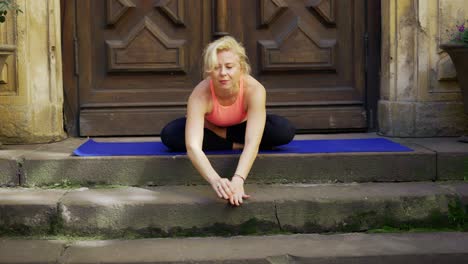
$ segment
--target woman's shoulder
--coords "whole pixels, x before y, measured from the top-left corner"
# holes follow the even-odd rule
[[[193,90],[191,94],[191,96],[200,97],[204,97],[208,95],[210,95],[210,79],[208,78],[206,78],[200,82]]]
[[[200,105],[200,104],[208,106],[210,105],[211,97],[210,84],[210,80],[211,79],[207,78],[203,80],[196,86],[195,87],[191,93],[188,101],[192,104]]]
[[[244,75],[244,85],[246,93],[247,94],[252,94],[265,93],[265,89],[263,85],[260,82],[250,75]]]

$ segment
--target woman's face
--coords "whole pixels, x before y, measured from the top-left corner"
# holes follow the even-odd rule
[[[239,82],[240,77],[242,72],[239,60],[239,56],[233,52],[229,50],[225,50],[218,52],[217,56],[218,60],[218,63],[210,74],[210,76],[214,83],[215,87],[219,88],[222,90],[230,90],[236,88]]]

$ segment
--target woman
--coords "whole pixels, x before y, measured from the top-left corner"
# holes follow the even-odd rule
[[[204,70],[206,78],[195,87],[188,100],[187,116],[173,121],[164,128],[161,133],[162,142],[173,151],[186,151],[195,168],[209,182],[219,198],[228,199],[232,205],[240,206],[248,196],[244,193],[244,183],[255,159],[259,149],[271,149],[272,147],[289,143],[294,138],[295,128],[285,119],[278,116],[266,114],[266,92],[264,87],[250,75],[250,68],[244,48],[232,37],[226,36],[209,44],[204,52]],[[226,150],[229,149],[243,149],[235,173],[230,180],[221,176],[214,170],[206,156],[203,150]]]

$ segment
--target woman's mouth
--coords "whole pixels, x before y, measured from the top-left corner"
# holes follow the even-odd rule
[[[228,80],[220,80],[219,82],[223,85],[227,84],[228,82]]]

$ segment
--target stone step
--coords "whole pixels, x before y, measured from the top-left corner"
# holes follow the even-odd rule
[[[392,139],[414,149],[414,152],[392,153],[343,153],[321,154],[290,154],[286,155],[270,154],[260,154],[255,162],[248,179],[249,183],[319,183],[342,182],[392,182],[448,180],[468,180],[468,144],[458,142],[453,138],[429,138],[427,139]],[[205,184],[205,182],[191,164],[187,156],[167,156],[163,157],[151,156],[107,157],[77,157],[71,156],[72,151],[86,139],[71,138],[54,144],[5,146],[5,150],[0,150],[0,185],[40,186],[66,183],[84,185],[105,184],[139,186]],[[211,155],[209,159],[221,175],[232,176],[238,161],[238,155]],[[320,139],[376,137],[375,134],[345,134],[340,135],[298,136],[298,139]],[[109,138],[100,141],[148,141],[159,140],[154,138],[127,138],[121,139]]]
[[[248,179],[248,183],[322,183],[345,182],[404,182],[411,181],[458,180],[468,179],[468,144],[459,143],[453,138],[437,139],[391,139],[412,148],[415,152],[387,153],[352,153],[310,154],[260,154],[255,162]],[[72,151],[86,139],[71,138],[64,141],[51,144],[28,146],[5,146],[5,150],[0,151],[0,185],[20,185],[25,187],[51,185],[59,183],[86,185],[101,184],[144,186],[206,184],[185,155],[175,156],[83,157],[71,156]],[[233,174],[238,161],[239,155],[210,155],[209,159],[220,175],[229,176]],[[319,139],[376,137],[376,134],[353,134],[349,135],[329,135],[299,137],[299,139],[315,138]],[[153,138],[132,138],[112,139],[97,139],[103,141],[139,141],[158,140]]]
[[[467,226],[468,183],[464,182],[443,183],[423,182],[407,183],[317,184],[264,185],[246,185],[246,192],[253,196],[240,207],[232,207],[224,200],[218,199],[209,186],[170,186],[145,188],[127,187],[107,189],[49,190],[18,188],[0,188],[0,232],[7,234],[67,234],[83,236],[103,235],[105,237],[154,237],[216,235],[226,236],[265,233],[266,234],[288,232],[298,233],[335,232],[354,232],[385,227],[439,228]]]
[[[89,263],[196,263],[251,263],[280,264],[318,263],[322,264],[373,263],[387,264],[394,263],[425,264],[468,263],[468,233],[452,232],[454,233],[418,233],[396,234],[373,234],[297,235],[254,236],[247,237],[213,238],[145,239],[135,240],[73,241],[74,242],[39,240],[0,240],[0,263],[67,263],[71,264],[76,263],[84,264]]]

